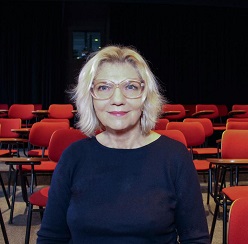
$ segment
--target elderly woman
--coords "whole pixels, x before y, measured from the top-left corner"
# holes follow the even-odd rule
[[[159,92],[158,84],[145,59],[133,48],[118,46],[108,46],[91,56],[80,72],[78,82],[73,92],[79,116],[78,127],[89,137],[74,143],[65,150],[57,166],[53,176],[49,194],[49,199],[38,235],[38,243],[72,243],[76,244],[89,243],[125,244],[132,243],[138,244],[153,243],[209,243],[209,235],[198,177],[189,153],[185,146],[179,142],[151,131],[154,127],[161,110],[163,99]]]

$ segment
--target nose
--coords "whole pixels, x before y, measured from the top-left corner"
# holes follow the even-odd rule
[[[114,104],[119,105],[123,104],[125,100],[125,98],[121,91],[121,90],[117,85],[116,87],[113,94],[111,98],[111,102]]]

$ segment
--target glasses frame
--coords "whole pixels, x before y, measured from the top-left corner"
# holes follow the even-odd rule
[[[107,100],[111,98],[114,95],[116,88],[119,88],[122,94],[125,98],[131,99],[135,99],[139,98],[143,95],[145,88],[145,82],[144,80],[134,79],[127,79],[123,80],[118,83],[117,84],[110,80],[104,79],[96,79],[98,80],[94,80],[91,86],[90,90],[91,94],[95,99],[100,100]],[[121,83],[128,82],[128,81],[132,81],[139,82],[141,86],[141,94],[136,97],[131,98],[126,96],[119,87]],[[108,83],[113,84],[113,92],[110,97],[106,98],[101,98],[97,97],[94,93],[94,85],[95,87],[94,81],[102,81]]]

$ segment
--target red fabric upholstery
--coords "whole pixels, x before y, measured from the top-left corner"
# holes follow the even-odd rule
[[[159,134],[167,136],[182,143],[187,147],[187,143],[184,135],[180,130],[153,130]]]
[[[58,162],[62,153],[64,149],[68,147],[71,143],[76,141],[87,137],[87,136],[83,134],[80,130],[76,129],[64,129],[60,130],[57,130],[52,136],[49,144],[49,148],[48,157],[53,161]]]
[[[34,111],[34,105],[32,104],[14,104],[10,106],[8,113],[8,117],[11,118],[21,118],[23,120],[30,120],[34,118],[34,114],[33,116],[32,111]]]
[[[231,206],[229,216],[228,240],[228,244],[246,244],[248,239],[248,216],[247,212],[248,206],[248,199],[247,197],[243,197],[234,201]]]
[[[219,117],[219,113],[218,108],[215,104],[197,104],[196,107],[196,112],[202,111],[205,110],[213,110],[214,112],[215,113],[204,115],[199,115],[199,117],[204,118],[215,119]]]
[[[162,112],[171,111],[180,111],[180,113],[175,115],[167,115],[166,118],[170,120],[183,120],[181,119],[185,118],[186,113],[185,110],[184,106],[181,104],[164,104],[162,107]]]
[[[157,130],[166,130],[166,127],[169,122],[170,121],[166,118],[161,118],[160,120],[159,118],[156,124],[154,129]]]
[[[11,131],[11,129],[17,129],[21,128],[21,119],[19,118],[12,119],[8,118],[0,118],[0,122],[1,126],[0,135],[1,138],[18,138],[19,136],[19,134]]]
[[[222,137],[222,142],[221,146],[222,158],[229,159],[243,159],[247,158],[248,160],[248,130],[227,130],[223,132]],[[246,143],[241,143],[241,142],[245,142]]]
[[[232,201],[233,201],[241,197],[248,197],[248,186],[234,186],[230,187],[224,188],[222,189],[222,193],[224,193],[228,198],[229,199]]]
[[[49,107],[48,112],[49,112],[48,116],[49,118],[60,119],[70,119],[74,116],[72,112],[73,108],[72,104],[51,104]]]
[[[245,121],[242,122],[241,120],[241,122],[237,121],[229,121],[228,123],[227,121],[226,128],[227,130],[231,129],[235,129],[244,130],[242,129],[247,130],[248,128],[248,120],[247,122]]]
[[[45,187],[39,190],[40,191],[35,192],[30,196],[29,200],[32,205],[40,206],[41,207],[45,207],[48,199],[48,194],[50,187]]]
[[[238,118],[248,118],[248,104],[235,104],[232,106],[232,110],[246,110],[246,113],[242,114],[237,114],[233,115],[233,117]]]

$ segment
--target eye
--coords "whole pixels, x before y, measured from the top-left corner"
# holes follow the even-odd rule
[[[100,91],[107,91],[113,88],[112,87],[110,84],[103,83],[99,83],[101,84],[96,84],[95,89],[95,90]]]
[[[140,84],[139,83],[135,81],[133,81],[129,82],[127,85],[126,83],[125,89],[128,90],[139,90],[140,88]]]

